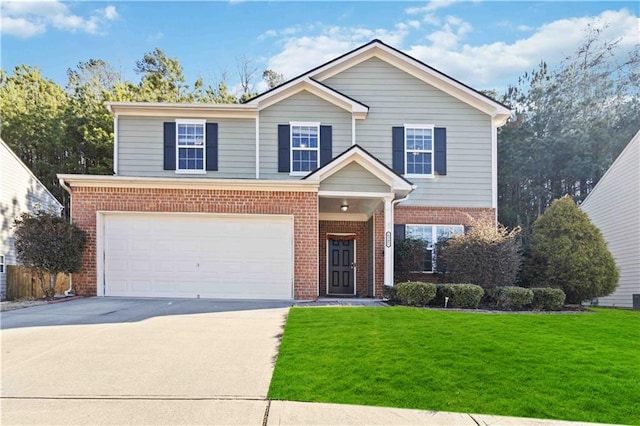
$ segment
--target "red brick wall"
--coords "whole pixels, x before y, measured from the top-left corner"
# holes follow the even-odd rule
[[[471,224],[472,220],[488,220],[495,224],[495,209],[491,208],[484,208],[438,207],[406,206],[397,205],[394,210],[394,224],[460,224],[467,225]]]
[[[82,271],[73,275],[74,290],[80,295],[96,295],[96,211],[103,211],[234,213],[257,214],[282,214],[294,216],[294,262],[294,299],[308,300],[317,298],[318,284],[318,248],[317,193],[311,192],[283,192],[181,189],[125,188],[100,188],[81,187],[72,189],[71,206],[72,221],[87,232],[87,248],[84,254]]]
[[[340,221],[319,221],[319,228],[318,250],[319,258],[319,290],[321,296],[326,296],[327,276],[327,260],[326,256],[327,244],[327,233],[351,233],[356,234],[356,281],[355,283],[357,295],[361,297],[371,296],[367,292],[368,272],[368,255],[369,245],[366,222]]]

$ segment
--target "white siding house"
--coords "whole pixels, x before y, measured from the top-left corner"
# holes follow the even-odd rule
[[[597,299],[597,304],[601,306],[632,307],[634,293],[640,295],[640,132],[638,132],[615,161],[581,205],[582,210],[586,212],[590,219],[601,231],[620,271],[620,276],[618,286],[615,292],[609,296]]]
[[[57,213],[61,212],[62,206],[58,201],[34,175],[29,169],[7,145],[4,141],[0,139],[0,212],[2,216],[2,229],[0,237],[0,297],[3,301],[6,297],[6,275],[7,265],[16,264],[16,257],[13,234],[13,221],[24,212],[34,212],[40,210],[53,211]]]

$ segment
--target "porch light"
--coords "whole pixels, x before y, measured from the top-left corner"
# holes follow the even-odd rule
[[[347,204],[342,204],[340,208],[342,212],[347,212],[347,211],[349,207]]]

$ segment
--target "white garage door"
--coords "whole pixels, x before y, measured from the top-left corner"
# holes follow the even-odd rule
[[[263,299],[293,299],[293,219],[287,216],[215,215],[194,214],[190,215],[156,214],[104,214],[104,295],[110,296]]]

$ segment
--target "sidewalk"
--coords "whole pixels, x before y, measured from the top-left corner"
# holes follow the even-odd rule
[[[432,425],[471,426],[485,425],[506,426],[549,426],[556,425],[561,426],[596,425],[596,423],[576,422],[509,417],[486,415],[428,411],[405,409],[335,404],[297,402],[289,401],[271,401],[268,410],[266,425],[271,426],[279,425],[283,426],[292,425]]]

